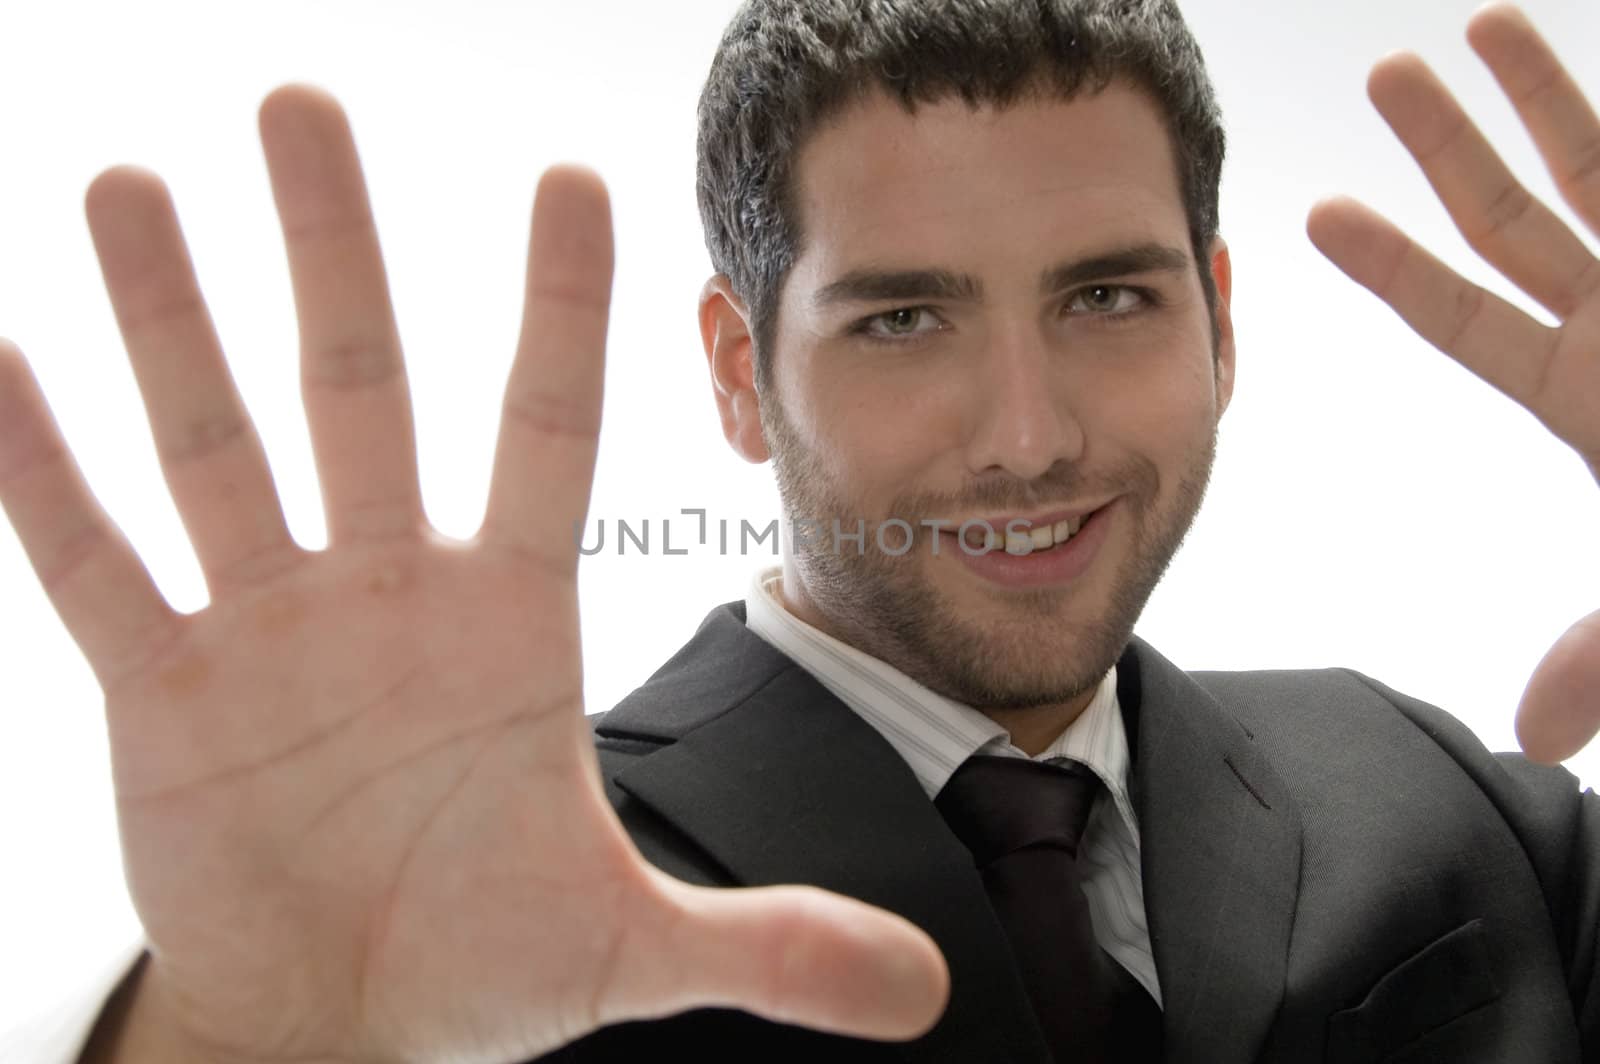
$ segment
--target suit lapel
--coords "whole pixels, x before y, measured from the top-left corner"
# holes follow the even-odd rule
[[[1141,828],[1141,860],[1147,918],[1162,996],[1168,1062],[1255,1060],[1282,1000],[1301,861],[1301,825],[1297,811],[1280,778],[1254,746],[1251,735],[1196,682],[1136,636],[1119,663],[1119,701],[1138,709],[1129,748],[1136,752],[1130,794]]]
[[[672,822],[747,886],[808,882],[900,913],[927,931],[942,949],[951,970],[951,1005],[928,1035],[899,1047],[904,1059],[921,1064],[954,1064],[976,1060],[1044,1064],[1050,1059],[1004,937],[971,860],[892,745],[809,675],[744,627],[741,604],[715,609],[692,641],[647,684],[599,721],[598,732],[664,739],[671,744],[619,771],[615,784]],[[1163,996],[1168,1060],[1245,1060],[1258,1049],[1280,1001],[1299,864],[1299,825],[1280,783],[1237,723],[1186,675],[1135,637],[1119,665],[1119,690],[1136,765],[1130,793],[1141,823],[1146,909]]]

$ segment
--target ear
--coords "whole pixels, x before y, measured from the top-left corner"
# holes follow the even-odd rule
[[[726,275],[718,274],[708,280],[702,291],[699,304],[699,322],[716,401],[726,439],[740,456],[753,463],[765,462],[769,456],[763,432],[759,403],[754,381],[753,342],[748,312]]]
[[[1210,268],[1217,292],[1217,323],[1219,339],[1215,373],[1220,417],[1230,402],[1233,389],[1236,360],[1235,338],[1231,317],[1232,283],[1231,258],[1225,241],[1218,235],[1213,241],[1209,250]]]

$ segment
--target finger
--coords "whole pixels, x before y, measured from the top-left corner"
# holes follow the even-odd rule
[[[382,539],[420,535],[423,526],[412,407],[399,336],[372,212],[350,125],[340,105],[323,90],[293,84],[272,92],[260,106],[259,127],[286,248],[299,325],[302,391],[326,510],[330,545],[355,538]]]
[[[949,971],[939,948],[926,933],[906,919],[851,898],[803,885],[726,890],[693,886],[653,872],[672,915],[641,924],[665,936],[656,942],[642,936],[633,956],[619,966],[618,1004],[636,1017],[631,1001],[649,1003],[651,1016],[696,1007],[733,1007],[776,1021],[851,1036],[879,1039],[910,1039],[925,1033],[939,1019],[949,1000]]]
[[[132,548],[91,494],[50,413],[41,392],[19,349],[0,339],[0,501],[48,598],[106,690],[172,637],[181,618],[167,605]]]
[[[1531,677],[1517,709],[1515,729],[1521,747],[1530,759],[1551,765],[1577,754],[1600,730],[1600,610],[1575,623],[1549,650]]]
[[[238,394],[201,292],[168,190],[157,175],[134,167],[116,167],[101,174],[86,191],[85,211],[103,277],[146,411],[163,473],[213,595],[281,565],[294,550],[275,491],[261,442]]]
[[[1528,128],[1566,203],[1600,235],[1600,118],[1547,43],[1520,10],[1510,4],[1497,4],[1481,11],[1468,23],[1468,41],[1486,63]]]
[[[574,167],[556,167],[543,175],[535,198],[523,317],[518,347],[508,381],[483,534],[486,540],[517,550],[563,574],[575,575],[578,554],[575,533],[586,517],[593,477],[602,403],[604,360],[614,251],[609,205],[605,187],[593,173]]]
[[[1541,304],[1564,321],[1600,284],[1600,264],[1571,230],[1519,182],[1434,73],[1416,55],[1404,54],[1387,58],[1375,67],[1367,85],[1372,101],[1422,169],[1462,234],[1474,249]]]
[[[1307,232],[1314,244],[1346,274],[1384,300],[1422,337],[1525,406],[1537,402],[1545,390],[1556,334],[1494,294],[1469,283],[1371,209],[1345,196],[1317,203],[1308,219]]]

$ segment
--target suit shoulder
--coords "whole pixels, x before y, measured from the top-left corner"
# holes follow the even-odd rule
[[[1190,677],[1251,732],[1281,733],[1286,740],[1301,739],[1321,745],[1339,738],[1345,743],[1384,742],[1395,733],[1420,730],[1458,761],[1493,758],[1473,731],[1448,711],[1402,693],[1358,671],[1343,667],[1191,672]]]
[[[1395,748],[1416,751],[1415,771],[1420,774],[1434,766],[1452,765],[1482,791],[1523,841],[1541,870],[1559,866],[1580,814],[1580,780],[1563,766],[1534,763],[1519,751],[1492,752],[1464,722],[1447,710],[1405,693],[1351,668],[1192,672],[1193,679],[1239,721],[1277,765],[1301,767],[1335,758],[1355,763],[1383,762]],[[1436,758],[1423,756],[1430,749]]]

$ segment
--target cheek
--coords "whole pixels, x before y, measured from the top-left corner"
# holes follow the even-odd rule
[[[1081,361],[1068,389],[1073,410],[1088,442],[1087,467],[1127,462],[1156,468],[1165,492],[1171,481],[1188,473],[1197,451],[1208,446],[1215,425],[1217,400],[1209,332],[1187,319],[1163,329],[1110,339],[1092,356]]]
[[[1145,374],[1128,387],[1119,390],[1117,403],[1105,411],[1101,423],[1119,438],[1119,445],[1155,464],[1161,472],[1162,491],[1170,491],[1174,481],[1188,474],[1195,462],[1197,453],[1209,446],[1215,428],[1217,396],[1208,346],[1203,357],[1187,356],[1180,365],[1168,360],[1159,371]]]
[[[859,378],[847,386],[835,387],[828,396],[817,395],[817,456],[825,465],[823,472],[855,498],[873,504],[903,493],[911,486],[928,484],[934,467],[957,447],[960,418],[952,403],[931,388],[907,389],[902,382]]]
[[[1184,439],[1193,435],[1196,426],[1209,425],[1215,416],[1216,394],[1209,359],[1202,365],[1191,360],[1180,367],[1168,366],[1165,372],[1143,376],[1135,388],[1123,389],[1121,406],[1124,419],[1130,423],[1140,426],[1144,433],[1154,438]]]
[[[928,400],[926,396],[901,394],[878,402],[863,402],[853,413],[853,433],[865,470],[877,470],[881,476],[898,479],[902,484],[951,448],[953,443],[952,428],[955,423],[945,408]]]

